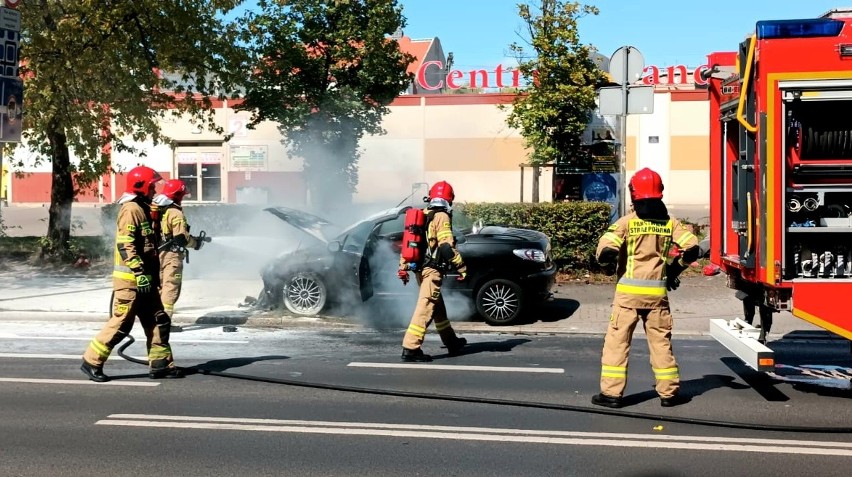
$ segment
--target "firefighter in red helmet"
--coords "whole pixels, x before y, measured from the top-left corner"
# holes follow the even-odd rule
[[[678,275],[699,256],[698,239],[681,222],[670,216],[662,200],[664,187],[660,175],[650,169],[644,168],[635,173],[629,184],[633,210],[613,223],[599,240],[596,253],[597,259],[605,268],[617,274],[616,291],[602,353],[600,386],[602,391],[591,399],[594,404],[614,408],[621,407],[623,394],[627,383],[628,358],[633,332],[641,319],[648,342],[651,365],[655,376],[656,388],[663,407],[675,406],[688,400],[680,392],[679,369],[673,354],[671,342],[672,320],[667,291],[676,289],[679,284]],[[675,244],[682,253],[672,263],[667,260],[671,246]]]
[[[207,236],[195,237],[190,234],[190,227],[182,210],[182,198],[189,196],[185,183],[178,179],[172,179],[165,182],[161,193],[154,197],[153,202],[159,208],[161,237],[164,248],[159,253],[160,265],[160,296],[166,312],[172,318],[174,311],[174,307],[180,295],[182,284],[182,276],[184,259],[188,261],[187,247],[198,251],[205,241],[209,240]]]
[[[458,280],[465,280],[466,270],[462,257],[456,249],[452,228],[452,206],[455,196],[452,186],[443,180],[433,185],[426,200],[428,204],[425,212],[426,218],[426,239],[425,252],[421,263],[408,263],[401,257],[398,276],[406,285],[409,280],[409,271],[413,271],[420,288],[416,306],[403,340],[402,360],[408,362],[431,362],[431,356],[424,353],[421,348],[428,326],[434,321],[437,332],[450,355],[457,355],[467,343],[466,339],[457,336],[450,323],[441,289],[442,282],[445,274],[453,271],[458,273]]]
[[[155,194],[155,185],[163,180],[155,170],[144,166],[139,166],[130,170],[126,177],[126,192],[119,198],[113,279],[113,293],[110,319],[85,349],[81,369],[92,381],[105,382],[110,378],[103,373],[103,366],[115,346],[129,334],[134,324],[134,319],[138,316],[147,338],[149,375],[153,380],[165,377],[178,378],[184,375],[175,367],[169,341],[171,321],[164,309],[158,293],[159,270],[157,221],[152,212],[152,200]]]

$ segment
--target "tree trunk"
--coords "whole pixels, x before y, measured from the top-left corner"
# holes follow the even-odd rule
[[[532,181],[532,203],[540,203],[540,166],[533,166]]]
[[[64,255],[70,252],[69,242],[70,238],[72,207],[74,196],[70,157],[65,133],[60,129],[58,121],[54,120],[48,124],[48,138],[51,150],[52,168],[51,202],[50,204],[47,236],[48,242],[42,253],[47,255],[54,256]]]
[[[329,168],[324,170],[315,164],[313,164],[311,170],[306,171],[306,181],[310,196],[310,205],[318,212],[327,213],[351,205],[352,199],[348,183],[349,175],[342,171],[335,171]]]
[[[357,141],[353,142],[352,137],[344,134],[337,138],[338,132],[333,129],[327,130],[318,125],[311,129],[306,141],[300,143],[298,152],[305,160],[304,172],[306,183],[310,197],[310,205],[316,212],[327,213],[351,205],[352,199],[352,190],[350,173],[351,157],[357,154]]]

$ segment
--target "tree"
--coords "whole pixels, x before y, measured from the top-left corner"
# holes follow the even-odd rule
[[[526,24],[526,47],[516,42],[509,46],[519,60],[519,69],[524,76],[533,78],[532,84],[513,101],[511,111],[507,119],[509,126],[520,130],[529,151],[529,163],[533,165],[552,163],[569,163],[581,153],[582,137],[595,107],[596,87],[605,80],[604,74],[590,57],[590,47],[581,43],[577,25],[578,19],[588,14],[596,15],[600,12],[596,7],[560,0],[539,0],[537,9],[525,4],[518,4],[519,15]],[[533,201],[538,202],[537,175],[534,174]]]
[[[415,58],[399,50],[398,42],[389,39],[390,35],[405,25],[398,0],[316,0],[282,1],[258,0],[258,11],[248,13],[244,21],[247,26],[244,41],[249,45],[254,63],[253,74],[247,85],[243,103],[237,109],[252,111],[250,127],[267,120],[277,122],[289,152],[304,160],[304,174],[312,205],[321,210],[348,203],[357,185],[358,144],[364,134],[381,134],[381,118],[389,111],[387,105],[403,91],[414,78],[406,69]]]
[[[196,121],[214,127],[210,99],[226,94],[239,75],[232,65],[240,59],[235,29],[224,26],[221,15],[239,4],[240,0],[184,0],[179,2],[156,0],[24,0],[18,8],[21,13],[22,76],[25,81],[24,103],[26,113],[23,143],[38,155],[36,161],[51,161],[53,177],[45,254],[60,255],[68,251],[71,223],[71,207],[78,187],[89,186],[111,169],[108,149],[134,152],[133,142],[151,139],[156,144],[169,140],[160,129],[158,119],[167,114],[188,115]]]

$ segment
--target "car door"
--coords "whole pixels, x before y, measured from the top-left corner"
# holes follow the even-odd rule
[[[397,277],[404,224],[404,210],[397,216],[378,222],[373,233],[373,240],[367,255],[372,273],[372,279],[375,292],[380,294],[397,293],[402,291],[401,283]]]
[[[370,220],[360,223],[351,229],[343,238],[339,251],[335,256],[335,267],[340,274],[345,285],[353,289],[362,301],[368,300],[374,293],[370,266],[368,258],[368,254],[373,246],[371,237],[376,224]]]

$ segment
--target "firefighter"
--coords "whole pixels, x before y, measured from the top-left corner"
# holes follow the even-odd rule
[[[421,348],[427,329],[433,321],[440,338],[451,356],[458,355],[466,344],[467,340],[456,335],[447,316],[447,312],[441,289],[443,278],[447,272],[454,271],[459,274],[458,280],[463,281],[466,277],[466,267],[461,256],[455,248],[452,226],[452,204],[455,196],[453,189],[449,183],[442,181],[433,185],[427,198],[428,204],[426,211],[426,248],[422,264],[417,264],[413,267],[401,258],[398,276],[405,286],[409,280],[409,270],[413,271],[420,288],[416,306],[403,340],[402,361],[409,362],[428,362],[432,360],[431,356],[424,353]]]
[[[139,166],[130,170],[126,177],[126,191],[117,202],[120,206],[117,217],[116,247],[114,257],[112,312],[110,319],[85,350],[81,369],[92,381],[105,382],[110,379],[103,371],[103,366],[115,346],[129,334],[134,324],[134,319],[138,316],[146,336],[149,366],[149,377],[153,379],[183,377],[183,373],[175,367],[169,341],[171,323],[169,315],[165,312],[158,292],[159,270],[157,221],[152,210],[152,202],[155,192],[155,185],[163,179],[155,170],[144,166]]]
[[[680,392],[679,369],[673,354],[671,341],[672,321],[667,292],[679,286],[678,275],[699,256],[698,240],[681,222],[670,216],[663,202],[663,185],[660,175],[645,167],[635,173],[629,184],[633,210],[610,226],[599,241],[596,253],[598,261],[611,273],[617,273],[617,282],[610,320],[604,341],[600,382],[601,392],[592,398],[593,404],[619,409],[623,404],[622,398],[627,382],[628,358],[633,332],[641,319],[650,351],[650,360],[662,406],[668,408],[688,401]],[[673,243],[683,252],[670,264],[666,258]]]
[[[171,244],[159,253],[160,267],[160,296],[166,313],[173,317],[174,307],[180,295],[182,282],[183,263],[187,256],[187,247],[198,251],[206,240],[190,235],[190,227],[186,220],[181,204],[183,198],[187,196],[187,189],[183,181],[178,179],[172,179],[165,182],[161,193],[154,197],[153,202],[159,209],[162,244]]]

